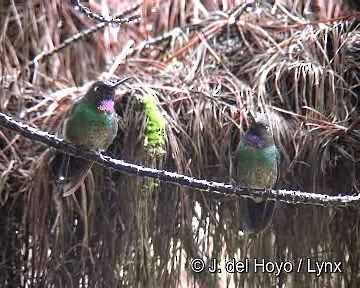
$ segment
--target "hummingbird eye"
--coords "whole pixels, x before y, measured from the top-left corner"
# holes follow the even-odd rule
[[[97,87],[94,87],[93,91],[96,92],[98,90],[99,86],[95,86]]]

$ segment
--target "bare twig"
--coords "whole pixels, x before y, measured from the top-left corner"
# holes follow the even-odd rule
[[[137,15],[126,18],[121,17],[117,16],[111,17],[112,16],[105,17],[99,14],[92,11],[88,8],[79,3],[79,0],[72,0],[71,2],[75,9],[89,17],[100,22],[106,23],[121,24],[125,24],[135,22],[139,22],[141,18],[139,15]]]
[[[324,194],[319,194],[299,191],[283,190],[250,189],[245,187],[236,187],[232,185],[211,181],[198,179],[172,172],[145,167],[132,164],[103,155],[100,153],[96,153],[79,148],[72,144],[68,143],[56,136],[39,130],[14,120],[10,117],[0,112],[0,125],[17,132],[28,139],[34,140],[53,147],[65,153],[94,162],[107,168],[110,168],[117,171],[155,179],[185,186],[220,196],[255,197],[259,197],[270,200],[276,200],[288,203],[299,204],[310,204],[324,206],[344,206],[360,202],[360,195],[351,196],[347,195],[331,196]]]
[[[48,51],[44,51],[37,55],[34,59],[29,62],[29,67],[31,67],[46,59],[50,56],[60,51],[76,41],[96,32],[106,27],[112,23],[111,19],[104,21],[100,21],[95,25],[89,28],[85,29],[74,35],[66,39],[59,45]],[[130,23],[137,22],[141,19],[138,15],[137,18],[133,19],[132,17],[128,18],[121,18],[125,15],[138,8],[139,4],[140,3],[136,3],[124,11],[120,14],[113,17],[112,19],[117,19],[119,24],[126,23]],[[79,8],[76,8],[82,13],[84,9],[89,10],[83,6],[76,1],[72,1],[74,6]],[[119,23],[120,20],[124,22]],[[101,17],[103,16],[98,16]]]
[[[35,56],[33,60],[30,61],[28,65],[30,67],[37,64],[41,61],[45,60],[50,56],[60,51],[65,48],[69,45],[84,37],[93,33],[107,26],[109,24],[107,23],[99,23],[97,25],[84,30],[66,39],[59,45],[48,51],[44,51]]]

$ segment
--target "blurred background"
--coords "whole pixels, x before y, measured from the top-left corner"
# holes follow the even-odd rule
[[[73,1],[12,1],[0,2],[0,60],[0,111],[28,125],[59,135],[64,114],[72,103],[84,94],[94,79],[133,77],[126,86],[117,91],[116,110],[121,118],[121,129],[106,154],[129,162],[215,181],[231,182],[232,156],[247,126],[245,109],[267,111],[274,129],[275,140],[281,153],[279,188],[337,195],[359,193],[359,159],[360,155],[359,106],[360,88],[359,69],[360,34],[358,24],[360,4],[357,0],[227,1],[174,0],[142,1],[100,0],[79,2],[98,14],[125,17],[141,15],[140,22],[119,25],[101,23],[81,13]],[[61,198],[48,173],[49,148],[2,128],[0,134],[0,287],[328,287],[360,287],[360,251],[359,206],[331,207],[278,203],[272,224],[264,233],[252,236],[242,234],[240,199],[218,196],[154,180],[131,176],[95,166],[90,177],[74,197]],[[202,258],[207,264],[215,257],[224,263],[233,257],[237,260],[260,258],[296,263],[300,260],[342,262],[342,273],[324,273],[318,276],[303,269],[297,273],[217,273],[193,273],[190,263],[192,258]]]

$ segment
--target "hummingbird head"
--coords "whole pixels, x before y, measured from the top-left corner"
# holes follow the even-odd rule
[[[251,115],[250,126],[244,137],[245,137],[245,142],[246,144],[256,148],[260,148],[265,147],[273,143],[273,137],[270,128],[269,120],[267,118],[263,113],[256,115],[258,116],[256,120]]]
[[[124,82],[130,78],[125,78],[117,82],[103,81],[97,81],[92,85],[88,91],[84,96],[85,100],[89,102],[96,107],[99,112],[110,114],[113,113],[114,108],[115,94],[116,87]]]

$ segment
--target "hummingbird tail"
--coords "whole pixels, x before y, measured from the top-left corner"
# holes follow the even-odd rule
[[[271,223],[275,208],[275,202],[270,200],[265,201],[257,202],[250,198],[245,198],[242,202],[242,210],[241,208],[243,223],[243,231],[251,234],[254,233],[259,233],[265,230]]]
[[[50,166],[52,170],[54,176],[57,181],[65,184],[63,192],[64,197],[68,196],[74,193],[80,186],[84,181],[90,170],[92,166],[92,162],[79,158],[67,155],[60,152],[56,152],[55,156],[51,159]]]

